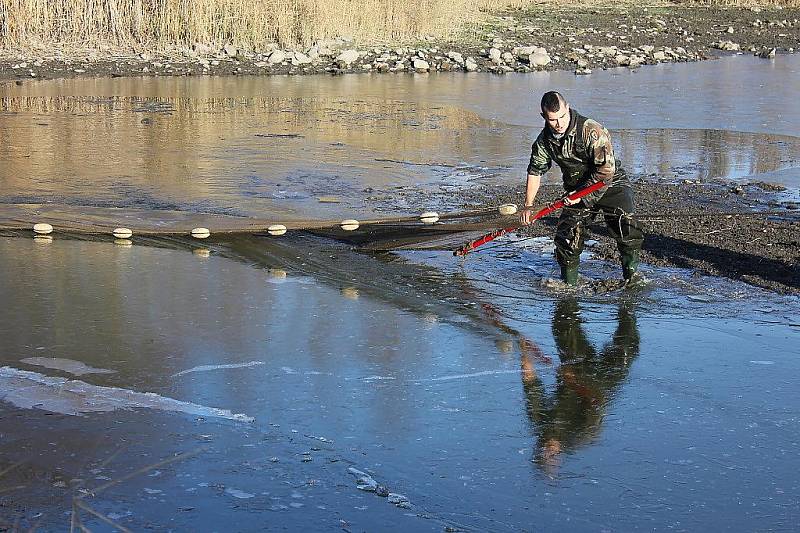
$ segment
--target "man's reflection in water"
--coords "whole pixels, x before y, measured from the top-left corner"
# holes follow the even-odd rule
[[[527,411],[538,437],[535,461],[549,475],[556,476],[562,454],[592,442],[599,433],[606,408],[627,376],[630,365],[639,352],[639,335],[631,302],[621,302],[617,314],[617,327],[609,343],[599,351],[587,340],[580,316],[580,308],[575,298],[565,298],[556,303],[552,324],[552,329],[561,362],[557,370],[554,392],[548,394],[534,367],[533,361],[542,357],[536,344],[520,342],[521,354],[522,380],[527,402]]]

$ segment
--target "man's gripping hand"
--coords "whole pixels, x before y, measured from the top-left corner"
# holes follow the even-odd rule
[[[532,223],[534,214],[533,211],[533,206],[526,206],[520,213],[519,220],[522,225],[528,225]]]

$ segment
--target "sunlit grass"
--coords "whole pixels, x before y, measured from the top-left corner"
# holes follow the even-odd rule
[[[69,42],[81,44],[104,42],[119,44],[158,46],[190,45],[196,42],[221,45],[231,43],[245,48],[258,49],[275,41],[282,45],[307,44],[320,39],[349,36],[361,41],[385,39],[409,39],[427,35],[440,37],[448,34],[465,22],[478,19],[483,11],[528,5],[532,0],[420,0],[407,2],[394,0],[5,0],[0,5],[0,38],[5,46],[17,46],[31,42]]]

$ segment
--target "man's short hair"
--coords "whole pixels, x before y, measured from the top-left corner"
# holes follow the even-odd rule
[[[562,105],[566,103],[563,97],[559,92],[555,91],[548,91],[542,96],[541,103],[541,108],[542,112],[551,112],[551,113],[559,111]]]

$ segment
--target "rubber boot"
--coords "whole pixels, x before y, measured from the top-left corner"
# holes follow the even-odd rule
[[[621,260],[624,280],[629,283],[634,282],[641,277],[637,272],[640,262],[638,249],[628,250],[622,254]]]
[[[577,267],[571,267],[561,266],[561,278],[564,283],[568,285],[573,286],[577,285],[578,273]]]

